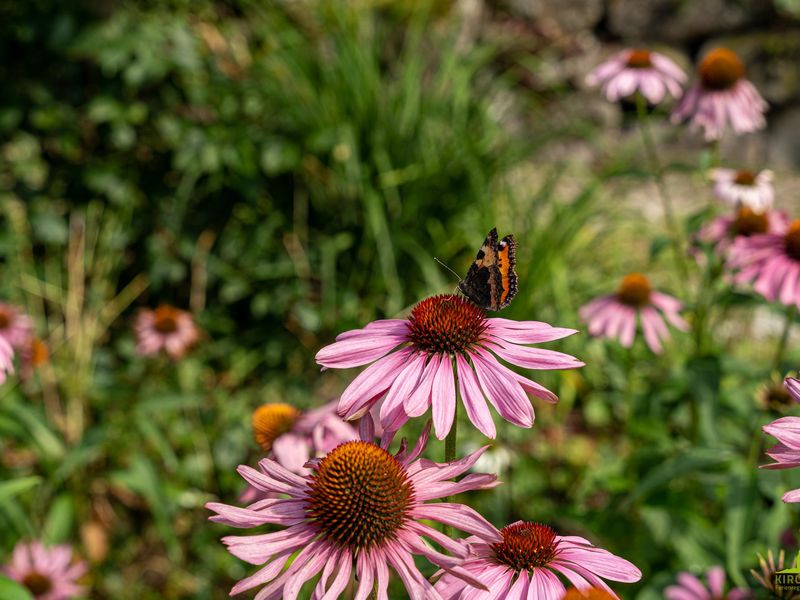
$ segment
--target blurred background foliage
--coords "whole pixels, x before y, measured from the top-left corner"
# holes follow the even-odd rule
[[[552,140],[595,139],[599,124],[565,102],[569,89],[527,86],[541,65],[536,54],[512,44],[470,40],[468,24],[448,2],[212,2],[207,0],[118,3],[1,0],[0,197],[3,206],[0,245],[2,298],[26,306],[51,349],[51,360],[30,380],[5,385],[0,396],[0,541],[4,555],[20,537],[73,542],[92,563],[92,598],[219,598],[251,569],[228,555],[219,541],[224,528],[207,523],[206,500],[234,502],[243,487],[234,467],[259,458],[249,430],[250,411],[262,401],[279,400],[311,407],[335,396],[352,375],[318,374],[313,354],[341,331],[401,313],[422,296],[453,290],[457,279],[434,262],[434,255],[463,273],[488,228],[518,237],[520,293],[504,316],[577,326],[577,308],[589,298],[610,291],[624,271],[649,267],[655,281],[670,290],[663,238],[616,197],[629,181],[642,181],[636,139],[603,151],[589,178],[568,171],[569,151],[552,151]],[[497,490],[464,497],[498,525],[521,518],[550,522],[633,561],[645,572],[642,584],[621,591],[625,597],[656,598],[678,570],[721,564],[742,584],[759,551],[776,547],[797,524],[795,512],[778,501],[793,475],[757,472],[764,444],[759,427],[785,408],[756,401],[772,367],[747,358],[764,354],[763,345],[727,346],[700,356],[681,338],[657,360],[638,346],[630,352],[579,335],[560,346],[588,362],[584,370],[540,377],[561,394],[558,407],[536,407],[540,418],[532,431],[503,426],[489,463],[507,483]],[[137,358],[130,326],[136,308],[165,302],[194,311],[205,338],[190,356],[178,363]],[[463,435],[463,450],[483,443],[475,433]],[[731,311],[755,304],[751,298],[735,296]],[[698,167],[684,158],[679,174]]]

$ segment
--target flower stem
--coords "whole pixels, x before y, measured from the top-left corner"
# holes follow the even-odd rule
[[[679,287],[684,293],[688,276],[688,271],[683,250],[684,245],[683,235],[675,215],[671,198],[663,174],[663,170],[649,124],[647,113],[646,99],[640,94],[636,94],[636,100],[637,116],[644,148],[663,208],[667,227],[670,237],[676,267],[680,282]]]
[[[445,439],[445,457],[444,459],[446,463],[452,462],[456,459],[457,442],[458,405],[460,400],[460,394],[456,391],[456,398],[453,422],[450,430]],[[452,529],[449,525],[445,525],[442,532],[449,537],[452,537]],[[443,501],[450,503],[455,500],[455,496],[446,496]]]
[[[775,371],[781,372],[781,367],[786,349],[791,328],[797,314],[797,306],[793,304],[787,307],[784,326],[781,336],[778,341],[773,366]]]

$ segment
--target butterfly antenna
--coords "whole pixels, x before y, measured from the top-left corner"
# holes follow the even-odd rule
[[[434,257],[434,260],[449,271],[459,279],[459,282],[461,279],[458,274],[454,271],[446,264],[436,257]]]

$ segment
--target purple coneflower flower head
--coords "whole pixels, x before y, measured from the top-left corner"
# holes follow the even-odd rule
[[[4,383],[7,379],[7,375],[14,373],[14,367],[13,362],[14,354],[14,350],[10,344],[4,339],[0,337],[0,384]]]
[[[749,589],[735,588],[725,594],[725,570],[721,567],[717,566],[709,569],[707,574],[708,588],[695,576],[687,572],[680,573],[677,577],[677,585],[668,586],[663,593],[666,600],[743,600],[750,597]]]
[[[717,168],[711,171],[711,175],[714,185],[714,193],[719,200],[735,207],[747,207],[758,213],[763,213],[772,208],[774,200],[773,175],[772,171],[764,170],[757,173],[746,170],[740,170]]]
[[[304,467],[309,459],[325,454],[343,442],[355,439],[357,435],[356,430],[337,415],[336,408],[338,401],[333,401],[320,408],[307,411],[302,411],[286,403],[267,403],[257,408],[252,414],[252,426],[255,439],[262,450],[282,466],[297,474],[309,474],[308,469]]]
[[[578,589],[598,588],[618,598],[603,579],[624,582],[637,582],[641,577],[641,572],[631,563],[591,544],[587,539],[575,536],[559,536],[554,529],[544,524],[519,521],[497,532],[501,541],[486,540],[474,535],[465,541],[470,553],[462,564],[462,569],[470,573],[491,591],[476,590],[463,580],[445,573],[436,584],[436,589],[444,600],[561,600],[567,590],[557,574],[561,574]]]
[[[741,236],[736,239],[730,249],[728,267],[739,271],[734,275],[734,281],[738,284],[752,282],[754,290],[769,301],[778,301],[786,306],[795,305],[800,307],[800,219],[780,224],[771,232],[745,237]]]
[[[353,380],[340,397],[338,412],[347,420],[358,418],[383,397],[379,418],[383,427],[396,430],[409,417],[421,416],[431,407],[436,438],[443,439],[451,429],[456,410],[456,387],[460,394],[470,421],[487,437],[495,438],[496,430],[486,399],[504,419],[521,427],[532,427],[535,413],[525,392],[548,402],[557,402],[556,395],[537,383],[516,373],[500,363],[497,357],[515,365],[530,369],[566,369],[584,366],[576,357],[551,350],[532,348],[527,345],[560,339],[577,332],[573,329],[557,328],[538,321],[514,321],[502,318],[488,318],[484,310],[464,298],[454,295],[438,295],[425,299],[416,305],[407,319],[392,319],[376,321],[359,330],[349,331],[339,335],[334,343],[321,349],[316,356],[317,363],[330,368],[350,368],[373,363]]]
[[[761,466],[760,468],[771,469],[781,469],[794,468],[800,466],[800,417],[785,416],[778,419],[762,427],[763,432],[777,439],[778,443],[766,451],[766,455],[777,462]],[[785,385],[795,402],[800,402],[800,380],[793,378],[786,378]],[[782,498],[784,502],[800,502],[800,488],[786,492]]]
[[[727,48],[717,48],[712,50],[704,57],[699,66],[697,79],[682,98],[672,114],[673,121],[677,122],[689,119],[692,128],[704,128],[706,140],[719,139],[728,125],[738,134],[756,131],[766,126],[764,114],[768,106],[751,82],[746,79],[744,67],[737,54]]]
[[[137,352],[143,356],[153,355],[163,350],[173,359],[180,359],[186,352],[199,338],[199,331],[190,313],[168,305],[163,305],[153,310],[141,310],[134,325],[137,337]]]
[[[67,545],[59,545],[48,548],[39,542],[35,541],[28,543],[20,542],[14,548],[10,562],[4,566],[3,571],[8,577],[20,583],[28,589],[35,600],[67,600],[84,595],[87,590],[76,582],[88,572],[84,561],[74,560],[72,548]]]
[[[640,273],[631,273],[624,277],[617,292],[594,299],[580,309],[580,317],[587,323],[589,333],[594,336],[618,340],[625,347],[632,346],[635,336],[637,321],[639,321],[648,347],[655,353],[660,353],[663,348],[662,342],[671,337],[664,319],[677,329],[684,331],[688,329],[688,325],[679,314],[683,304],[675,298],[653,290],[647,277]]]
[[[15,350],[19,350],[25,347],[30,341],[33,335],[33,323],[31,317],[26,314],[19,308],[10,304],[0,302],[0,339],[3,339],[11,345]]]
[[[321,573],[313,598],[338,598],[354,574],[357,578],[356,600],[366,600],[375,589],[379,600],[388,600],[387,589],[390,568],[396,571],[411,599],[438,598],[431,585],[414,564],[414,556],[419,555],[457,577],[464,578],[477,586],[482,585],[459,566],[465,555],[465,547],[423,522],[435,521],[499,542],[496,530],[479,513],[464,505],[437,500],[463,491],[492,488],[498,483],[494,474],[470,474],[456,482],[451,480],[469,470],[486,448],[451,463],[436,463],[418,458],[427,444],[429,425],[410,453],[404,439],[399,452],[393,455],[386,451],[394,433],[385,431],[381,445],[375,445],[373,421],[368,414],[360,422],[360,439],[341,444],[326,455],[307,464],[313,473],[305,477],[296,475],[268,458],[259,462],[260,471],[241,465],[238,472],[257,490],[282,494],[281,498],[262,500],[244,508],[209,502],[206,507],[217,513],[211,520],[244,529],[269,524],[285,527],[277,532],[248,536],[230,536],[222,539],[234,556],[263,568],[234,586],[231,595],[264,585],[256,597],[260,600],[296,599],[303,584]],[[422,538],[429,538],[451,555],[433,550]]]
[[[703,243],[712,245],[716,254],[721,257],[725,257],[734,241],[740,237],[747,237],[780,231],[788,225],[788,217],[782,211],[770,210],[759,212],[747,206],[742,206],[734,212],[716,217],[701,228],[697,235],[697,241]]]
[[[678,99],[682,93],[682,84],[686,83],[687,76],[672,60],[661,54],[644,49],[629,49],[621,52],[596,67],[586,78],[587,85],[602,86],[602,90],[608,100],[613,102],[632,95],[638,91],[652,104],[659,104],[667,93]]]

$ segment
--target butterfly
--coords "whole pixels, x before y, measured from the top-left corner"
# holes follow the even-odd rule
[[[509,305],[517,292],[517,275],[515,269],[515,241],[512,235],[507,235],[498,241],[497,228],[493,228],[488,234],[477,254],[464,279],[459,281],[459,288],[464,295],[482,308],[494,311],[498,311]]]

